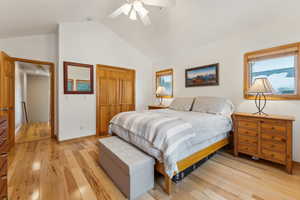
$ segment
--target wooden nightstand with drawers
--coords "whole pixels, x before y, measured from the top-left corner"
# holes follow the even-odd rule
[[[149,105],[148,108],[150,110],[163,109],[167,109],[168,107],[169,106],[161,105]]]
[[[234,153],[237,157],[239,153],[242,153],[281,164],[286,166],[286,171],[290,174],[292,174],[292,168],[293,164],[292,157],[292,141],[293,127],[294,117],[287,116],[267,115],[256,115],[248,113],[233,113],[234,125]]]

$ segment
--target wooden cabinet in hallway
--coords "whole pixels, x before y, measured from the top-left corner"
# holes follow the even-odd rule
[[[8,137],[8,141],[9,149],[14,145],[15,135],[15,112],[14,114],[15,104],[14,97],[15,93],[14,89],[15,79],[15,67],[14,60],[4,52],[0,52],[0,116],[5,116],[7,120],[8,126],[7,125]]]
[[[101,65],[97,65],[96,76],[97,108],[97,122],[96,120],[97,128],[97,135],[107,135],[109,122],[113,116],[121,112],[130,111],[135,110],[135,70],[119,68],[115,67]]]

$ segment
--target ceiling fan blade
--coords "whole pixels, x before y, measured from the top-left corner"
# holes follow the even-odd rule
[[[111,18],[115,18],[122,14],[123,12],[123,6],[121,7],[116,10],[110,15],[108,16]]]
[[[112,13],[109,17],[111,18],[115,18],[122,14],[122,13],[126,15],[128,15],[131,9],[132,9],[132,5],[127,3],[125,4]]]
[[[135,2],[134,2],[133,6],[136,11],[140,17],[141,18],[145,16],[149,13],[149,11],[145,9],[141,2],[137,1]]]
[[[145,26],[147,26],[151,24],[151,23],[150,19],[148,15],[143,16],[145,17],[141,17],[141,20]]]
[[[165,7],[170,7],[175,5],[176,3],[176,1],[174,0],[142,0],[144,4],[152,6]]]

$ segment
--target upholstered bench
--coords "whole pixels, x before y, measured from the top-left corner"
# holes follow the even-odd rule
[[[100,157],[99,162],[101,166],[110,177],[124,195],[130,200],[135,199],[146,192],[154,187],[154,166],[155,162],[154,159],[136,148],[130,144],[115,136],[98,140],[100,143]]]

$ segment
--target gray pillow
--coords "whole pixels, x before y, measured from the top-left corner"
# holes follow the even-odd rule
[[[193,106],[192,111],[194,112],[198,112],[214,114],[218,114],[227,116],[231,116],[234,110],[234,107],[231,101],[225,98],[217,97],[196,97]]]
[[[193,103],[194,99],[193,97],[179,97],[174,99],[169,107],[169,109],[180,111],[190,111]]]

